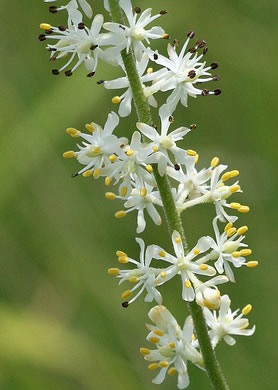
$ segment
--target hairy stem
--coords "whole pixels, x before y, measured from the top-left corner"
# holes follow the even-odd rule
[[[215,390],[227,390],[229,389],[211,344],[207,328],[202,309],[195,301],[193,302],[187,302],[190,311],[194,322],[195,329],[204,361],[204,364],[212,385]],[[129,80],[133,95],[134,104],[136,109],[138,120],[149,125],[153,124],[152,118],[149,105],[143,91],[141,83],[136,67],[134,56],[131,49],[131,53],[122,52],[122,58]],[[189,252],[180,216],[176,208],[168,179],[166,175],[162,176],[159,175],[157,166],[155,163],[153,166],[155,178],[159,189],[170,234],[176,229],[182,237],[185,253]],[[113,22],[119,23],[125,25],[126,20],[119,5],[119,0],[109,0],[110,11]]]

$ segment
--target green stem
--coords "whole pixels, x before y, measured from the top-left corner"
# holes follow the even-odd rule
[[[211,344],[207,328],[202,309],[195,301],[187,303],[193,319],[196,333],[204,361],[205,367],[212,385],[215,390],[229,390],[229,389]],[[131,53],[122,52],[122,59],[126,70],[133,95],[133,99],[139,121],[151,125],[153,124],[152,118],[148,102],[144,94],[140,79],[136,68],[136,64],[132,50]],[[180,216],[176,208],[167,176],[160,176],[158,172],[157,165],[153,166],[155,176],[162,200],[170,234],[175,230],[179,232],[182,238],[184,247],[186,253],[188,252],[188,248]],[[109,0],[111,16],[114,22],[126,25],[126,20],[119,5],[119,0]]]

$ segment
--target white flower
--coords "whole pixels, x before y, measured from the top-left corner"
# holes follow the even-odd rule
[[[135,238],[140,247],[140,261],[135,260],[127,256],[126,252],[117,251],[118,261],[123,264],[129,263],[134,264],[136,268],[131,269],[127,270],[120,270],[117,268],[109,268],[108,273],[112,275],[116,275],[120,280],[119,284],[125,281],[129,281],[130,283],[135,284],[133,288],[127,290],[121,295],[123,299],[129,298],[135,290],[140,289],[133,298],[128,301],[123,301],[123,306],[126,307],[133,302],[146,290],[147,294],[145,297],[145,302],[151,302],[154,300],[161,305],[162,301],[162,296],[156,288],[155,279],[160,270],[150,267],[150,265],[152,258],[152,247],[148,246],[145,252],[145,245],[143,240],[139,238]]]
[[[160,108],[159,113],[161,121],[161,133],[159,134],[154,127],[148,125],[144,123],[137,123],[137,127],[148,139],[152,141],[150,144],[152,147],[154,152],[147,161],[150,163],[158,163],[158,170],[161,176],[165,174],[166,170],[167,164],[174,165],[169,157],[168,152],[172,153],[175,159],[175,162],[182,163],[187,157],[186,152],[182,149],[176,146],[176,141],[183,140],[184,135],[185,135],[191,130],[185,127],[180,127],[168,134],[168,130],[170,125],[173,120],[168,105],[164,105]]]
[[[67,9],[69,16],[73,13],[78,9],[78,5],[76,0],[70,0],[67,5],[62,6],[58,7],[51,7],[50,11],[54,13],[60,10]],[[78,2],[83,11],[88,18],[91,18],[93,14],[92,8],[86,0],[78,0]],[[44,0],[44,2],[54,2],[57,0]]]
[[[119,115],[122,117],[128,116],[131,111],[131,105],[133,97],[132,91],[129,82],[127,75],[126,77],[121,77],[114,80],[106,81],[104,83],[104,87],[108,89],[117,89],[128,88],[121,96],[116,97],[120,103],[119,110]],[[149,56],[145,53],[142,57],[140,61],[136,61],[137,69],[140,80],[142,84],[143,91],[148,100],[148,103],[154,107],[157,107],[157,102],[153,95],[157,91],[150,86],[145,86],[144,83],[151,81],[160,74],[165,71],[161,70],[153,73],[150,68],[150,72],[144,75],[146,69],[149,61]],[[125,68],[122,62],[120,62],[120,65],[126,74]]]
[[[142,182],[147,183],[152,186],[156,186],[155,180],[153,174],[146,169],[147,164],[146,163],[147,159],[152,152],[151,146],[147,145],[143,145],[141,142],[141,134],[137,131],[135,131],[132,136],[131,143],[124,148],[120,150],[119,155],[111,165],[107,166],[101,170],[101,175],[109,177],[110,179],[115,178],[115,184],[117,184],[121,178],[122,182],[120,188],[120,193],[122,193],[122,187],[126,187],[125,193],[127,196],[131,193],[132,187],[132,182],[135,182],[137,178]]]
[[[220,89],[210,92],[207,90],[202,90],[195,87],[196,84],[218,79],[217,77],[213,77],[208,71],[217,67],[216,62],[207,67],[205,62],[200,62],[204,54],[204,52],[198,56],[197,49],[205,46],[205,41],[198,41],[195,47],[191,49],[185,54],[190,38],[195,35],[191,31],[181,50],[179,56],[176,52],[176,46],[168,45],[168,52],[169,58],[165,57],[157,52],[149,51],[150,59],[169,70],[154,81],[160,84],[159,85],[161,91],[165,91],[174,90],[168,98],[167,101],[173,113],[179,101],[186,107],[188,103],[188,96],[195,97],[198,95],[216,94],[217,95],[221,93]]]
[[[117,198],[120,199],[125,200],[124,206],[127,210],[123,212],[126,214],[135,210],[138,210],[137,219],[137,228],[136,232],[139,233],[144,232],[146,225],[144,214],[145,209],[153,221],[156,225],[160,225],[162,221],[160,216],[154,205],[157,205],[162,207],[162,203],[159,191],[153,191],[153,187],[146,183],[142,183],[139,179],[135,179],[135,182],[131,182],[132,189],[129,195],[125,195],[126,193],[126,187],[121,187],[120,191],[120,195],[116,196],[110,192],[106,193],[106,197],[109,199],[113,199]]]
[[[195,296],[195,291],[192,285],[199,284],[195,274],[209,276],[213,276],[217,273],[214,268],[205,264],[200,264],[193,262],[193,259],[200,254],[208,250],[210,246],[209,240],[205,237],[200,238],[194,248],[185,256],[182,240],[180,234],[175,230],[172,235],[172,241],[176,257],[167,253],[160,246],[153,245],[154,250],[153,257],[172,264],[161,272],[157,279],[157,285],[161,285],[171,279],[178,274],[181,276],[182,286],[182,298],[187,301],[193,301]]]
[[[76,157],[79,163],[86,166],[78,172],[75,176],[82,174],[87,177],[93,175],[97,178],[103,165],[106,166],[111,164],[111,156],[121,153],[121,148],[125,146],[128,140],[123,137],[119,138],[112,134],[119,122],[119,118],[116,113],[112,112],[108,116],[104,129],[99,125],[93,122],[86,125],[87,130],[91,132],[91,134],[83,133],[73,128],[68,128],[67,133],[74,137],[82,137],[87,142],[82,142],[82,145],[78,145],[80,150],[76,152],[72,151],[68,151],[64,153],[64,158]]]
[[[73,23],[69,23],[68,28],[62,25],[55,27],[42,23],[41,28],[47,27],[46,34],[40,34],[39,39],[42,41],[46,39],[57,40],[59,41],[55,44],[48,44],[47,48],[50,52],[50,58],[53,62],[70,54],[69,60],[61,68],[52,70],[53,74],[58,75],[63,70],[69,67],[76,58],[78,59],[74,66],[65,72],[66,76],[71,76],[81,63],[84,63],[86,67],[90,72],[87,77],[93,76],[97,67],[99,58],[105,59],[105,55],[100,46],[110,44],[109,39],[107,40],[106,34],[99,34],[103,23],[103,14],[96,15],[92,22],[90,29],[82,22],[82,15],[81,14],[74,19]]]
[[[247,264],[245,257],[248,256],[252,253],[251,249],[243,249],[239,250],[240,247],[245,247],[249,246],[241,242],[245,239],[244,233],[248,230],[247,226],[243,226],[238,229],[235,228],[232,223],[228,223],[225,228],[224,232],[220,235],[217,223],[220,217],[215,217],[213,221],[213,226],[215,234],[216,240],[208,236],[209,241],[210,239],[212,251],[208,254],[202,258],[197,261],[200,262],[206,262],[210,260],[215,261],[215,267],[221,275],[224,271],[230,281],[235,282],[234,274],[231,267],[229,263],[232,263],[234,267],[238,268],[242,266]]]
[[[209,332],[211,341],[214,348],[222,338],[229,345],[234,345],[236,341],[231,335],[238,335],[251,336],[255,331],[255,326],[251,329],[245,329],[250,325],[247,319],[242,317],[250,312],[253,306],[248,305],[243,308],[241,314],[237,315],[239,311],[239,309],[233,312],[231,311],[230,307],[231,301],[227,294],[221,297],[221,302],[219,312],[213,311],[213,314],[207,307],[203,308],[206,321],[208,325],[211,329]]]
[[[132,5],[130,0],[120,0],[120,5],[124,12],[130,26],[110,22],[104,23],[103,27],[107,30],[110,31],[119,36],[119,44],[113,49],[114,56],[118,52],[118,56],[122,50],[126,48],[127,54],[132,46],[137,60],[141,60],[142,56],[146,49],[143,41],[145,41],[149,44],[151,39],[157,39],[165,37],[164,34],[164,30],[158,26],[153,27],[149,30],[145,30],[146,26],[165,13],[163,11],[159,14],[151,16],[151,7],[142,12],[137,21],[138,12],[133,13]],[[139,13],[140,9],[136,8]],[[108,5],[106,1],[106,8]]]
[[[205,306],[209,308],[210,309],[218,309],[220,305],[220,296],[221,298],[220,292],[216,286],[217,285],[225,283],[229,281],[229,279],[225,276],[216,276],[209,280],[204,283],[202,281],[195,290],[196,294],[196,302],[201,306]]]
[[[179,166],[178,170],[172,167],[167,167],[167,174],[171,177],[176,180],[180,183],[178,187],[177,196],[177,205],[181,205],[187,200],[194,199],[206,193],[209,187],[206,183],[207,183],[211,176],[212,171],[210,168],[204,169],[198,172],[195,167],[195,157],[191,156],[184,161],[185,171],[183,169],[183,165]]]
[[[201,354],[193,345],[192,341],[194,337],[193,332],[193,322],[191,317],[187,317],[182,331],[175,319],[165,306],[160,305],[151,309],[149,313],[149,318],[153,321],[155,325],[146,324],[150,332],[147,337],[147,340],[154,344],[156,349],[151,350],[147,348],[140,348],[140,352],[144,355],[144,359],[151,362],[148,367],[151,371],[160,368],[158,375],[151,381],[156,384],[161,384],[164,380],[167,372],[170,375],[178,374],[178,389],[185,389],[189,384],[189,378],[187,368],[187,361],[191,361],[199,367],[203,369],[203,360]]]

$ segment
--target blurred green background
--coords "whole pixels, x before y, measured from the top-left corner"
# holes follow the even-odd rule
[[[129,390],[158,389],[150,382],[153,376],[138,351],[139,346],[147,346],[145,323],[151,305],[139,300],[126,310],[121,307],[120,289],[115,279],[107,275],[107,268],[116,265],[115,250],[121,249],[136,257],[139,251],[134,239],[136,223],[134,212],[121,221],[112,216],[122,205],[105,200],[103,181],[81,178],[71,179],[71,174],[79,169],[77,162],[62,159],[64,150],[75,149],[75,140],[65,134],[65,127],[83,128],[85,123],[94,121],[103,125],[110,110],[116,109],[111,102],[113,93],[96,84],[96,80],[116,78],[118,70],[101,64],[94,79],[88,79],[82,67],[70,78],[52,76],[45,45],[37,40],[40,22],[59,24],[65,21],[66,14],[49,14],[47,5],[39,0],[17,1],[1,0],[1,111],[0,116],[1,130],[0,251],[1,255],[0,292],[0,390],[105,390]],[[257,269],[242,268],[236,272],[237,284],[222,287],[221,292],[231,294],[234,309],[251,302],[254,308],[250,316],[250,325],[257,324],[257,330],[253,337],[239,339],[233,348],[221,344],[216,350],[231,389],[276,389],[277,383],[277,257],[277,110],[276,53],[278,4],[273,0],[267,2],[246,0],[174,1],[138,1],[133,4],[144,8],[152,5],[155,12],[166,8],[169,14],[159,20],[172,38],[183,40],[187,31],[194,30],[198,38],[206,39],[208,45],[207,62],[219,61],[221,80],[216,86],[223,90],[222,96],[190,99],[189,109],[179,108],[175,115],[175,125],[187,125],[196,122],[199,128],[186,137],[186,147],[197,149],[200,155],[199,167],[207,166],[211,158],[216,155],[232,169],[240,169],[240,180],[244,193],[234,198],[251,207],[251,212],[241,216],[238,226],[248,224],[247,241],[260,265]],[[190,245],[202,235],[212,233],[211,220],[214,214],[212,205],[189,210],[183,217]],[[164,292],[165,303],[182,324],[187,314],[185,306],[180,297],[180,283],[175,279]],[[157,243],[170,250],[170,243],[165,225],[157,227],[149,223],[143,237],[148,244]],[[208,389],[209,385],[205,374],[189,363],[191,389]],[[122,128],[128,132],[134,128],[135,115],[122,121]],[[161,389],[175,389],[175,378],[167,378]],[[102,1],[94,1],[94,13],[102,12]],[[153,44],[165,51],[165,41]]]

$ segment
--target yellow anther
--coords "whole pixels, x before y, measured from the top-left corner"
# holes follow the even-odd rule
[[[163,250],[159,250],[158,254],[160,255],[158,256],[165,257],[166,256],[166,252]]]
[[[237,170],[233,170],[231,171],[230,172],[230,177],[234,177],[239,175],[239,171]]]
[[[199,248],[195,248],[193,251],[194,255],[198,255],[200,253],[200,249]]]
[[[226,181],[226,180],[230,179],[231,175],[230,176],[230,172],[227,172],[223,174],[221,178],[222,181]]]
[[[170,349],[171,347],[172,349],[176,348],[176,346],[174,342],[173,341],[169,342]]]
[[[220,161],[218,157],[214,157],[211,161],[210,165],[215,168],[219,163],[219,161]]]
[[[153,169],[151,165],[149,164],[146,165],[146,170],[151,173],[152,171],[153,173]]]
[[[192,334],[192,341],[195,341],[196,340],[196,336],[193,332]]]
[[[159,342],[161,340],[157,337],[154,336],[150,337],[149,342],[150,340],[150,342],[155,344]]]
[[[248,320],[245,325],[244,325],[239,329],[244,329],[248,328],[249,324]]]
[[[166,276],[166,272],[165,271],[161,271],[160,276],[163,278],[167,277]]]
[[[229,189],[230,192],[233,193],[238,191],[239,189],[240,191],[240,186],[238,185],[233,185],[235,186],[231,186]]]
[[[233,224],[234,223],[231,222],[227,223],[224,229],[226,232],[231,228],[232,228]]]
[[[252,268],[256,267],[258,265],[258,261],[250,261],[248,262],[247,263],[247,267]]]
[[[119,273],[119,268],[109,268],[108,270],[108,274],[113,275],[118,275]]]
[[[131,157],[129,156],[131,156],[135,153],[134,152],[132,149],[130,149],[126,152],[127,156]]]
[[[119,211],[115,213],[115,217],[118,218],[122,218],[126,216],[126,212],[123,210],[119,210]]]
[[[160,366],[161,367],[167,367],[169,365],[168,361],[164,360],[162,362],[161,360],[159,364]]]
[[[163,336],[164,334],[164,332],[162,330],[158,329],[157,329],[153,332],[158,336]]]
[[[92,170],[88,170],[84,172],[83,172],[82,176],[85,177],[89,177],[93,175],[93,171]]]
[[[196,165],[199,159],[199,154],[196,154],[195,157],[195,161],[194,159],[195,163]]]
[[[205,306],[210,309],[216,308],[215,307],[215,303],[211,302],[206,299],[203,300]]]
[[[231,208],[236,209],[240,209],[238,208],[242,207],[240,203],[239,203],[234,202],[230,203]]]
[[[132,294],[131,290],[127,290],[125,291],[121,294],[121,298],[123,299],[127,298]]]
[[[98,146],[96,148],[95,146],[92,150],[92,152],[97,154],[101,152],[101,148]]]
[[[75,156],[75,152],[73,151],[67,151],[63,153],[63,157],[66,158],[71,158]]]
[[[112,102],[115,104],[117,104],[121,102],[121,98],[119,96],[115,96],[112,98]]]
[[[143,187],[140,192],[140,194],[143,198],[144,197],[147,195],[147,189],[144,187]]]
[[[197,154],[197,152],[193,150],[189,149],[186,151],[187,155],[192,156],[196,156]]]
[[[250,208],[247,206],[242,205],[238,210],[240,212],[245,213],[249,212]]]
[[[155,144],[152,148],[154,152],[157,152],[159,148],[158,148]]]
[[[252,254],[252,250],[250,249],[242,249],[241,251],[240,249],[240,254],[243,256],[248,256]]]
[[[243,226],[241,227],[237,230],[237,234],[240,235],[241,235],[247,232],[248,228],[247,226]]]
[[[149,363],[148,369],[150,370],[154,370],[158,368],[160,366],[156,363],[151,363],[150,365]]]
[[[112,162],[115,162],[117,158],[118,157],[114,154],[112,154],[109,156],[109,160]]]
[[[247,305],[242,309],[242,313],[245,315],[249,314],[252,309],[252,306],[253,305],[249,304]]]
[[[175,242],[177,243],[181,243],[182,241],[181,237],[180,236],[176,236],[178,237],[175,237]]]
[[[110,200],[114,200],[116,196],[113,192],[106,192],[105,195],[106,198]]]
[[[89,124],[86,124],[85,127],[89,132],[94,132],[95,128],[94,129],[93,123]]]
[[[208,265],[206,264],[200,264],[200,269],[203,270],[207,270],[208,269]]]
[[[105,179],[105,185],[108,186],[111,184],[111,177],[107,176]]]
[[[167,373],[169,374],[167,375],[172,375],[176,374],[177,371],[175,367],[171,367],[171,369],[170,367]]]
[[[184,284],[186,288],[190,288],[191,286],[191,284],[190,280],[185,280]]]
[[[240,251],[234,251],[232,254],[233,257],[237,258],[241,256],[241,255]]]
[[[123,257],[121,256],[125,257],[129,257],[128,256],[125,252],[119,250],[115,252],[117,253],[115,254],[119,257]]]
[[[41,23],[40,26],[40,28],[45,30],[49,30],[53,27],[49,24],[47,23]]]
[[[162,38],[165,39],[169,39],[169,34],[165,33],[163,35],[162,33]]]
[[[95,170],[93,172],[93,176],[96,177],[100,174],[100,168],[95,168]]]
[[[153,72],[153,68],[149,67],[146,72],[149,74]]]
[[[136,276],[131,277],[129,278],[129,282],[134,284],[137,283],[138,279]]]
[[[140,347],[140,352],[142,355],[146,355],[150,354],[150,350],[147,348],[142,347],[141,349]]]
[[[127,187],[126,186],[122,186],[121,189],[121,194],[122,196],[126,196],[127,192]]]
[[[72,136],[73,137],[79,137],[80,131],[74,128],[67,128],[66,131],[66,133]]]
[[[227,236],[230,237],[234,234],[236,233],[237,229],[234,227],[231,228],[226,231]]]
[[[123,264],[129,263],[127,262],[129,261],[127,256],[119,256],[118,259],[119,262]]]

